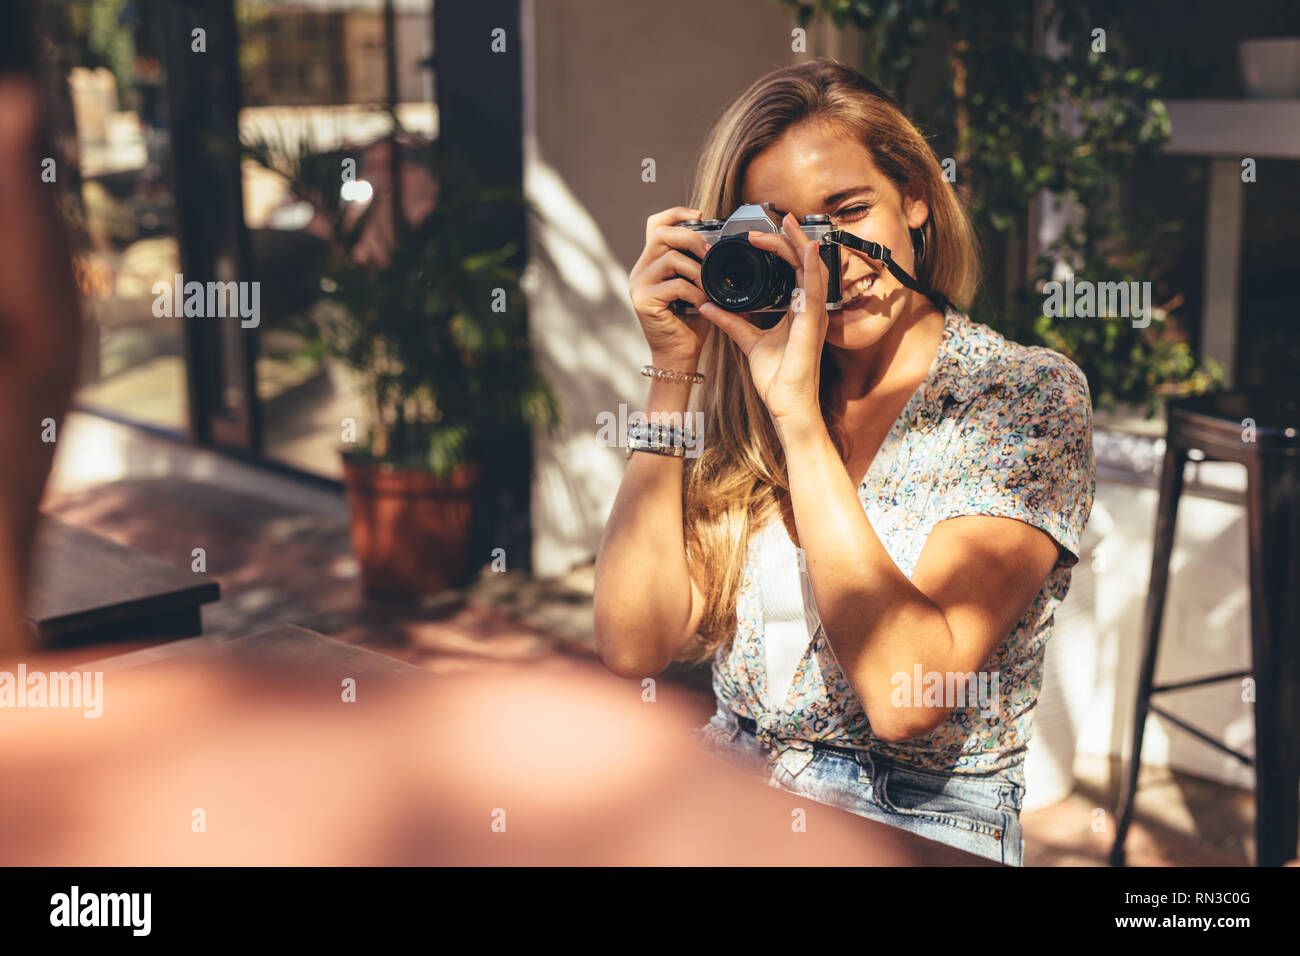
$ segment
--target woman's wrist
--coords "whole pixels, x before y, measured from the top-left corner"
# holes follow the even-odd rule
[[[652,379],[646,402],[646,415],[652,422],[666,416],[671,420],[672,416],[683,417],[687,410],[692,383],[688,382],[676,382],[659,379]]]
[[[808,447],[829,435],[824,419],[819,410],[809,410],[804,412],[773,416],[773,424],[779,440],[788,457],[791,452]]]
[[[686,373],[695,372],[700,358],[700,352],[688,353],[664,352],[652,350],[649,365],[671,371]]]

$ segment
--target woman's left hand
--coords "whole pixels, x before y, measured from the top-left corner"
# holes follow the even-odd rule
[[[796,271],[796,286],[790,309],[774,327],[762,331],[740,314],[726,311],[710,301],[700,305],[698,312],[727,334],[747,356],[754,384],[782,438],[791,427],[802,428],[809,423],[822,421],[819,396],[821,356],[829,320],[825,305],[828,271],[819,255],[819,243],[806,237],[793,213],[783,219],[784,234],[749,232],[749,241],[754,247],[777,254]]]

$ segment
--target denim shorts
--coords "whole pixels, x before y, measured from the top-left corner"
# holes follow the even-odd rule
[[[765,778],[770,785],[1007,865],[1022,866],[1023,842],[1019,817],[1024,787],[1002,777],[944,773],[918,768],[874,750],[850,750],[814,743],[814,758],[797,776],[769,760],[763,746],[753,733],[743,729],[736,714],[719,703],[714,717],[693,732],[704,748],[734,765]]]

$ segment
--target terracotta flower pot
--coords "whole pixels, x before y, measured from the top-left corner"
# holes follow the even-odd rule
[[[393,468],[343,456],[343,467],[353,547],[360,566],[364,590],[376,595],[419,596],[465,585],[468,543],[473,509],[473,495],[479,479],[479,465],[462,466],[443,479],[421,470]]]

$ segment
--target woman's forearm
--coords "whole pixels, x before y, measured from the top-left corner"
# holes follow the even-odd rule
[[[947,671],[954,668],[954,639],[942,611],[902,573],[876,535],[821,418],[801,423],[778,423],[786,458],[794,519],[823,627],[840,666],[866,708],[875,734],[886,739],[905,739],[933,725],[935,713],[891,706],[894,674],[911,673],[918,662],[924,671]]]
[[[691,587],[685,547],[682,505],[683,458],[640,451],[630,457],[598,549],[595,574],[594,625],[597,652],[608,669],[623,676],[644,676],[661,671],[690,639]],[[646,411],[648,419],[684,422],[690,385],[655,379],[651,385]]]

